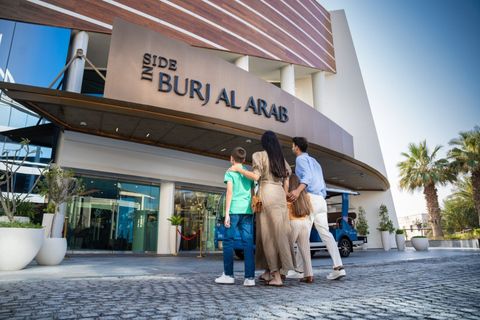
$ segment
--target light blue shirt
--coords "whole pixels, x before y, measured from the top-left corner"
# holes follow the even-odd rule
[[[308,153],[304,153],[299,156],[296,159],[295,173],[299,178],[300,182],[308,186],[304,189],[309,193],[318,195],[322,194],[325,199],[326,195],[326,185],[324,180],[323,171],[321,166],[315,159],[308,155]]]

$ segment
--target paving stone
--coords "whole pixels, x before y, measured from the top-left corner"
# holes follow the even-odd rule
[[[428,319],[434,320],[467,319],[478,319],[479,309],[477,305],[480,300],[480,289],[472,284],[480,282],[480,254],[473,253],[454,257],[443,257],[405,261],[361,263],[347,265],[347,277],[339,281],[328,281],[324,278],[331,268],[314,266],[315,283],[306,285],[295,279],[286,279],[283,288],[268,287],[259,283],[254,287],[243,287],[243,271],[238,271],[236,284],[232,286],[223,286],[214,283],[214,278],[218,276],[218,267],[200,272],[189,272],[170,270],[164,273],[151,266],[150,276],[138,276],[131,270],[128,275],[101,277],[92,275],[87,278],[78,276],[62,278],[17,280],[0,279],[0,319],[130,319],[175,319],[179,320],[210,319],[318,319],[335,320],[349,319],[362,320],[392,319],[401,320]],[[215,261],[221,269],[221,258]]]

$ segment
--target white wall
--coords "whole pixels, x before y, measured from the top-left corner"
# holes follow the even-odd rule
[[[163,148],[96,136],[66,131],[60,166],[65,167],[126,175],[130,175],[134,177],[154,179],[165,181],[181,182],[218,187],[224,187],[223,180],[224,173],[231,164],[227,161]]]
[[[331,11],[331,16],[334,40],[337,69],[337,74],[326,76],[328,108],[326,116],[338,124],[354,137],[354,146],[355,158],[371,166],[387,177],[387,175],[376,129],[356,53],[344,11]],[[381,248],[380,231],[377,230],[379,218],[378,212],[381,204],[385,204],[389,211],[390,218],[398,228],[397,218],[392,195],[390,190],[383,192],[367,192],[359,190],[362,196],[353,197],[353,202],[356,207],[363,206],[367,213],[367,219],[370,226],[369,247]],[[394,235],[392,237],[394,245]]]

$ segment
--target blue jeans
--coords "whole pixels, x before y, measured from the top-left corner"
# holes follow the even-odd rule
[[[234,276],[233,270],[234,264],[234,239],[236,230],[238,228],[244,252],[244,256],[245,278],[255,278],[254,246],[253,239],[253,214],[230,214],[230,228],[225,229],[223,244],[223,250],[224,272],[226,276]]]

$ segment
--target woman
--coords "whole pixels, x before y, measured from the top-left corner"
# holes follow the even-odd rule
[[[290,167],[284,158],[280,144],[274,132],[266,131],[262,136],[261,140],[264,151],[257,152],[252,155],[253,168],[252,172],[236,167],[229,170],[236,171],[248,178],[259,182],[258,194],[262,202],[262,212],[257,216],[256,225],[256,241],[255,262],[256,268],[265,270],[259,279],[265,281],[267,285],[276,286],[283,286],[280,270],[295,270],[295,256],[294,247],[290,240],[290,224],[286,198],[288,191],[288,179],[291,173]]]

